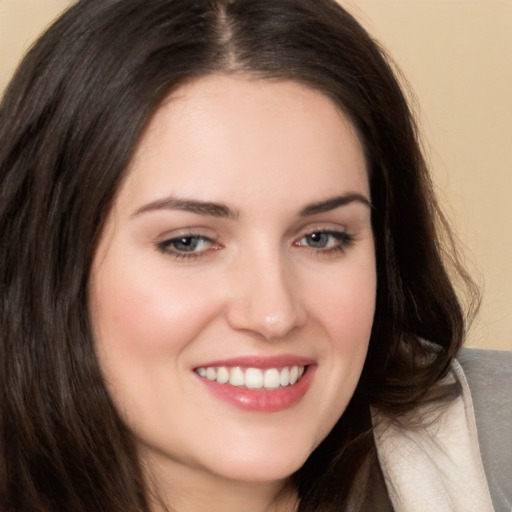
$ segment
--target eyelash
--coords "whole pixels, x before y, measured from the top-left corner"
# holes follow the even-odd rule
[[[178,260],[191,260],[199,257],[203,257],[208,252],[208,248],[198,252],[189,252],[173,248],[172,246],[179,243],[184,243],[184,241],[195,241],[197,244],[202,243],[213,245],[216,243],[209,238],[198,234],[189,234],[171,238],[158,243],[157,247],[160,251],[173,257]]]
[[[314,253],[324,256],[329,256],[344,252],[348,248],[353,245],[355,241],[355,237],[351,234],[345,231],[327,230],[314,230],[303,235],[298,241],[294,242],[294,247],[304,247]],[[198,234],[187,234],[187,235],[175,237],[157,243],[157,249],[163,253],[169,255],[178,260],[191,260],[205,256],[212,250],[217,250],[221,247],[209,238]],[[304,245],[300,242],[309,237],[315,236],[327,236],[333,238],[336,245],[327,248],[323,247],[313,247],[309,245]],[[176,244],[184,243],[187,241],[186,245],[196,244],[191,251],[185,251],[175,248]],[[200,251],[195,251],[197,245],[203,243],[213,246]]]
[[[316,253],[319,253],[323,256],[335,255],[335,254],[344,252],[348,248],[353,245],[355,241],[355,237],[351,234],[345,231],[327,230],[314,230],[304,235],[293,245],[301,247],[300,242],[308,237],[319,236],[327,236],[333,238],[335,243],[334,246],[326,248],[324,247],[317,247],[307,246],[307,248]]]

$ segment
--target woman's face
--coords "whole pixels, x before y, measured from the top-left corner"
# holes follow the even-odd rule
[[[159,109],[143,136],[105,226],[94,261],[90,286],[90,306],[98,356],[108,389],[149,464],[168,475],[257,482],[280,481],[298,469],[341,416],[354,391],[364,363],[373,319],[376,289],[374,245],[370,220],[369,189],[362,147],[350,122],[327,97],[294,83],[214,75],[184,86]]]

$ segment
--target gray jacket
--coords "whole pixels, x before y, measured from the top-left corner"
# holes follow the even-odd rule
[[[470,389],[474,409],[481,456],[495,512],[512,512],[512,352],[480,349],[464,349],[457,358],[462,367]],[[393,508],[387,492],[382,474],[378,471],[370,485],[370,494],[363,508],[363,512],[393,512]],[[477,510],[467,512],[480,512]]]

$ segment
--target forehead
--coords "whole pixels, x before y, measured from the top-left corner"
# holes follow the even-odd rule
[[[143,135],[134,154],[125,186],[141,201],[154,199],[155,193],[189,195],[198,198],[211,199],[211,195],[220,200],[249,195],[262,194],[269,199],[284,190],[292,188],[298,197],[315,193],[321,196],[332,196],[334,186],[338,192],[354,191],[369,194],[365,160],[361,144],[352,123],[331,100],[322,94],[292,81],[274,81],[241,76],[212,75],[199,79],[180,88],[169,97],[155,114]]]

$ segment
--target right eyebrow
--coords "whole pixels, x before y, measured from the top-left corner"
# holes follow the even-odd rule
[[[153,211],[164,210],[180,210],[207,216],[222,218],[235,219],[239,218],[239,213],[223,203],[199,201],[201,200],[183,199],[175,197],[169,197],[151,202],[138,209],[132,214],[132,218],[141,214]]]
[[[300,215],[304,217],[310,216],[330,211],[343,206],[356,202],[363,204],[371,208],[373,208],[370,200],[360,193],[354,192],[348,192],[350,193],[330,198],[326,200],[314,203],[307,206],[301,210]]]

